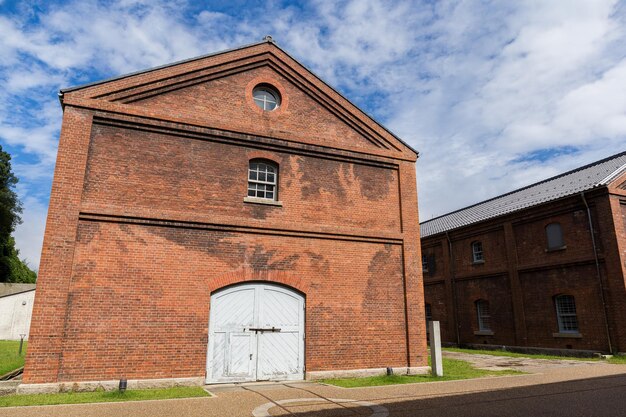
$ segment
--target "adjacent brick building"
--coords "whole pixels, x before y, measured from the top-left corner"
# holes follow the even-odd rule
[[[449,343],[543,348],[609,352],[626,352],[626,169],[626,151],[584,167],[422,223],[421,227],[427,319],[441,321],[442,339]]]
[[[62,91],[63,121],[45,236],[24,378],[25,384],[83,381],[177,379],[178,383],[191,383],[313,377],[335,374],[376,373],[389,366],[416,372],[427,370],[415,168],[417,153],[267,39],[260,43]]]

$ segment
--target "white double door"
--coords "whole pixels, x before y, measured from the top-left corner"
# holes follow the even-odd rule
[[[277,285],[261,283],[251,283],[234,286],[217,292],[211,296],[207,364],[207,383],[252,381],[259,380],[295,380],[304,379],[304,298],[296,292]]]

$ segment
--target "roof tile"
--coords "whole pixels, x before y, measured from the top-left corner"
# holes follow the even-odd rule
[[[547,202],[609,184],[614,178],[626,170],[626,151],[607,158],[525,187],[421,223],[421,236],[425,237],[448,231],[492,218],[538,205]]]

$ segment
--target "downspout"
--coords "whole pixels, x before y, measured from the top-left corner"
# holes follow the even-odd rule
[[[457,346],[460,346],[459,320],[458,313],[458,308],[456,287],[455,280],[454,260],[452,243],[448,233],[446,230],[446,237],[448,242],[449,248],[449,263],[451,283],[452,288],[453,300],[454,317],[455,333],[457,344]]]
[[[591,210],[585,197],[585,193],[581,191],[581,196],[583,201],[586,208],[591,238],[595,260],[597,278],[600,291],[601,299],[603,305],[605,324],[605,329],[607,337],[608,342],[609,352],[613,353],[613,350],[611,340],[611,335],[609,325],[608,312],[607,307],[601,275],[600,266],[597,248],[592,220]]]

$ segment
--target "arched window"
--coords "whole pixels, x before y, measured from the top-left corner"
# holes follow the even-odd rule
[[[561,294],[555,297],[555,302],[557,317],[559,332],[562,333],[578,333],[579,330],[574,296]]]
[[[475,263],[483,263],[484,261],[484,257],[482,243],[479,241],[475,241],[471,243],[472,255],[472,261]]]
[[[479,331],[490,331],[491,329],[490,321],[491,321],[490,313],[489,302],[485,300],[478,300],[475,302],[477,317]]]
[[[254,159],[250,161],[249,165],[248,186],[248,197],[277,201],[278,170],[278,165],[270,161]]]
[[[565,243],[563,238],[563,234],[561,226],[559,223],[549,223],[545,228],[546,232],[547,244],[548,251],[549,250],[561,249],[565,247]]]

